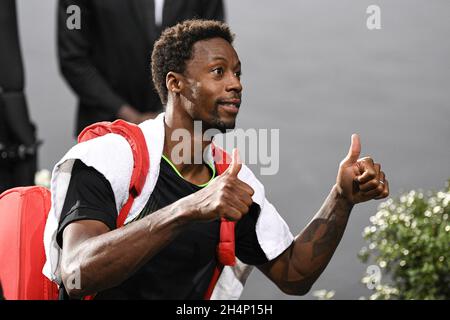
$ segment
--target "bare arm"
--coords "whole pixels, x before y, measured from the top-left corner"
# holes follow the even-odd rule
[[[86,296],[118,285],[128,278],[146,262],[161,250],[177,236],[183,228],[191,223],[199,223],[225,217],[230,220],[238,220],[247,213],[252,202],[253,189],[237,178],[241,165],[236,160],[237,154],[234,154],[234,159],[229,168],[206,187],[199,191],[126,226],[112,231],[102,222],[91,220],[72,222],[63,231],[63,248],[61,268],[63,282],[69,295],[74,298]],[[78,273],[80,288],[75,288],[72,282]]]
[[[181,200],[171,205],[159,210],[148,216],[138,221],[112,231],[103,223],[95,220],[86,220],[74,222],[68,225],[63,232],[62,277],[68,294],[72,297],[82,297],[109,288],[116,286],[125,280],[149,259],[153,256],[175,237],[189,221],[187,217],[193,213],[188,204]],[[79,280],[80,288],[73,288],[73,284],[69,283],[77,273],[80,277]]]
[[[353,205],[349,203],[342,197],[338,193],[335,186],[332,190],[320,209],[303,231],[299,233],[290,247],[274,260],[258,268],[265,274],[275,283],[279,286],[282,291],[288,294],[299,295],[306,294],[312,285],[320,275],[328,264],[342,237]]]
[[[307,226],[295,239],[292,245],[279,256],[258,268],[268,277],[286,294],[301,295],[306,294],[329,263],[343,235],[352,209],[355,204],[373,199],[386,198],[389,194],[388,182],[385,178],[385,174],[381,170],[381,166],[368,157],[358,160],[361,148],[358,135],[353,135],[350,149],[347,156],[340,164],[336,182],[327,198],[320,209]]]

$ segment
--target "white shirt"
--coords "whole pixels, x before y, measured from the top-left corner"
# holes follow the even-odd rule
[[[162,24],[163,16],[164,0],[156,0],[154,1],[155,9],[155,23],[157,26],[161,26]]]

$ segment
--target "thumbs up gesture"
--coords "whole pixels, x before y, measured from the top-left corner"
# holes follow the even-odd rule
[[[251,205],[253,202],[252,197],[254,190],[247,184],[239,179],[238,176],[242,166],[237,149],[233,149],[231,162],[225,172],[216,178],[206,187],[185,198],[189,203],[189,208],[194,208],[195,215],[194,220],[201,221],[208,221],[223,217],[229,220],[237,221],[241,219],[243,215],[247,214]]]
[[[231,162],[229,166],[225,172],[226,173],[237,178],[238,174],[241,169],[242,165],[242,162],[241,162],[238,150],[235,148],[234,148],[232,153],[232,157]]]
[[[355,204],[373,199],[379,199],[386,198],[389,194],[389,184],[385,177],[385,173],[381,170],[381,165],[378,163],[374,163],[371,157],[366,157],[359,159],[361,148],[360,140],[358,134],[353,134],[351,138],[351,145],[347,156],[341,161],[337,177],[336,184],[339,193],[347,199],[351,204]]]

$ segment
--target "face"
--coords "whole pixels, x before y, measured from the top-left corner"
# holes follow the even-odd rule
[[[183,79],[185,85],[181,93],[182,102],[186,111],[193,119],[202,121],[203,129],[209,129],[214,128],[224,132],[228,129],[234,129],[237,115],[241,104],[241,100],[242,86],[240,81],[241,71],[241,65],[237,54],[233,47],[225,40],[220,37],[196,42],[193,47],[193,56],[186,64],[186,70],[184,74]]]

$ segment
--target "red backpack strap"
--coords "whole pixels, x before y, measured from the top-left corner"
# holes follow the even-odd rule
[[[150,164],[149,155],[145,138],[141,129],[137,125],[121,120],[117,120],[113,122],[98,122],[87,127],[78,135],[78,142],[82,142],[86,141],[112,133],[118,134],[125,138],[130,145],[132,151],[134,163],[129,189],[129,196],[127,201],[119,213],[116,223],[118,228],[124,224],[135,198],[141,193],[145,183]]]
[[[113,122],[101,122],[95,123],[85,128],[78,136],[78,143],[83,142],[112,133],[118,134],[125,138],[131,147],[134,162],[132,174],[129,187],[129,196],[126,203],[121,210],[116,221],[117,228],[122,227],[124,224],[135,198],[141,193],[145,183],[150,164],[149,155],[145,138],[142,131],[137,125],[121,120],[117,120]],[[92,300],[95,298],[95,294],[82,298],[85,300]]]
[[[133,153],[134,163],[133,171],[129,191],[129,197],[122,209],[117,220],[117,227],[122,226],[128,214],[134,200],[142,191],[149,168],[149,160],[147,146],[142,132],[139,127],[130,123],[121,120],[117,120],[112,123],[108,122],[100,122],[87,127],[81,132],[78,138],[78,142],[86,141],[110,133],[114,133],[122,135],[130,144]],[[217,249],[217,255],[218,263],[214,271],[210,284],[205,295],[205,299],[210,299],[211,295],[223,269],[224,265],[235,265],[235,222],[222,218],[220,226],[220,240]],[[222,149],[212,144],[212,151],[217,172],[220,176],[228,167],[231,160],[230,156]]]
[[[205,300],[210,300],[214,289],[216,285],[224,266],[225,265],[219,264],[218,263],[215,267],[214,272],[204,297]]]
[[[209,300],[224,266],[227,265],[233,266],[236,262],[235,253],[235,221],[229,221],[222,217],[220,225],[220,239],[216,250],[218,263],[215,268],[212,279],[206,292],[204,298]],[[231,162],[231,157],[222,149],[211,143],[212,151],[217,173],[220,175],[226,170]]]

